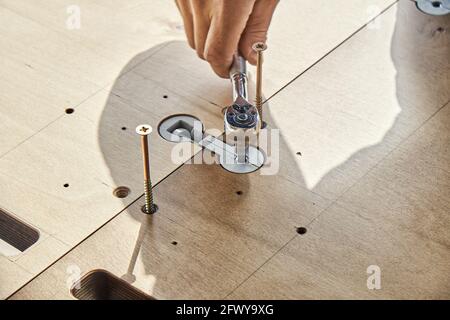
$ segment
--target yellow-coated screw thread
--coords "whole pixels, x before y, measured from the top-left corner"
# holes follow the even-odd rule
[[[152,214],[156,212],[157,211],[157,207],[154,203],[153,197],[152,186],[151,180],[146,180],[144,181],[145,201],[145,212],[148,214]]]

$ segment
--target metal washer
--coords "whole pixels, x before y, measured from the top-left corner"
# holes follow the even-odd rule
[[[416,5],[419,10],[427,14],[432,15],[438,16],[445,15],[450,13],[450,0],[414,0],[416,1]]]

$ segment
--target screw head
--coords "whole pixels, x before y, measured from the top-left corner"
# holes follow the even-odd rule
[[[142,136],[147,136],[151,134],[152,132],[152,128],[151,126],[147,124],[143,124],[136,127],[136,133]]]
[[[266,50],[267,49],[267,45],[265,43],[261,42],[257,42],[252,45],[252,49],[257,52],[261,52]]]

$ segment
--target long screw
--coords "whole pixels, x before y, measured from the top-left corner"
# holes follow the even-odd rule
[[[144,179],[145,204],[142,210],[145,214],[154,214],[158,209],[157,205],[154,202],[153,198],[152,185],[150,175],[149,155],[148,146],[148,136],[152,131],[152,126],[143,124],[145,125],[139,125],[136,129],[136,133],[141,136],[141,146],[143,157]]]
[[[256,42],[258,43],[253,44],[252,49],[256,52],[257,56],[257,69],[256,92],[256,105],[260,118],[261,123],[263,123],[263,118],[262,107],[263,103],[262,92],[262,75],[263,55],[263,51],[267,50],[267,46],[265,43],[261,42]]]

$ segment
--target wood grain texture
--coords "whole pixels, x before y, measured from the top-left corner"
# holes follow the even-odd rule
[[[264,96],[269,97],[345,40],[374,17],[396,1],[392,0],[360,0],[338,1],[331,2],[326,0],[316,1],[304,1],[300,4],[294,0],[287,0],[279,3],[272,21],[268,36],[269,49],[265,52],[264,65]],[[135,72],[158,81],[162,86],[179,92],[183,91],[190,95],[194,94],[207,100],[223,106],[230,102],[227,90],[214,90],[215,87],[222,88],[227,85],[224,80],[216,79],[212,82],[206,83],[190,74],[191,70],[200,67],[207,73],[209,69],[208,65],[197,66],[195,55],[184,57],[181,62],[178,56],[174,56],[157,53],[155,56],[135,68]],[[169,70],[158,77],[153,77],[163,63]],[[254,68],[249,66],[252,81],[256,80]],[[323,24],[330,25],[324,29]]]
[[[131,88],[121,87],[119,96],[107,91],[102,91],[78,108],[75,113],[68,115],[44,129],[17,149],[9,153],[0,160],[0,180],[2,185],[7,186],[1,198],[2,205],[22,219],[67,245],[65,250],[77,244],[143,193],[142,164],[139,140],[133,129],[142,122],[150,123],[156,129],[160,120],[173,113],[189,112],[198,115],[209,127],[216,127],[223,123],[219,109],[197,99],[197,103],[184,100],[171,92],[167,100],[162,97],[168,92],[146,80],[142,80],[146,90],[137,90],[130,94],[125,93]],[[155,133],[150,139],[151,161],[153,181],[158,182],[192,156],[186,151],[175,163],[171,159],[173,144],[165,141]],[[28,260],[34,256],[42,267],[32,269],[37,273],[64,253],[50,242],[41,243],[40,250],[32,247],[28,252]],[[114,188],[121,185],[131,188],[131,193],[127,199],[116,199],[113,195]],[[133,95],[140,92],[143,100],[135,104]],[[49,254],[41,255],[44,247],[59,255]],[[198,152],[198,147],[192,149],[190,144],[185,144],[187,151]],[[26,192],[26,198],[18,203],[17,198]],[[159,105],[167,106],[149,111],[149,107]],[[132,87],[138,89],[136,81]],[[210,111],[216,109],[216,113]],[[67,183],[69,187],[63,187]]]
[[[0,134],[0,155],[7,152],[60,116],[65,108],[74,107],[106,85],[111,83],[118,75],[133,68],[158,51],[161,45],[174,40],[184,40],[184,33],[178,13],[173,3],[161,0],[144,2],[129,1],[127,5],[116,3],[105,3],[84,0],[76,2],[81,11],[81,28],[73,30],[65,25],[71,15],[67,10],[74,4],[70,1],[52,1],[37,5],[33,1],[23,0],[4,1],[0,4],[0,15],[2,20],[0,46],[9,49],[2,51],[2,75],[0,85],[5,89],[0,101],[5,109],[0,114],[3,125]],[[346,38],[371,18],[370,6],[382,10],[394,1],[390,0],[365,1],[355,0],[339,3],[318,3],[312,0],[301,7],[292,0],[282,2],[272,24],[270,38],[273,42],[266,58],[266,97],[272,94]],[[229,103],[228,82],[214,77],[196,77],[190,73],[193,68],[199,68],[207,74],[211,73],[206,63],[199,64],[194,51],[183,57],[163,54],[147,63],[157,65],[156,71],[145,65],[140,71],[172,90],[202,97],[217,104],[224,105]],[[331,21],[335,27],[326,30],[320,27],[323,21]],[[159,72],[161,58],[167,71]],[[302,21],[307,28],[298,28],[298,21]],[[343,15],[334,15],[337,9]],[[311,14],[318,6],[322,9]],[[16,132],[13,137],[8,132]],[[211,91],[212,86],[219,88]]]
[[[377,218],[380,222],[391,223],[415,233],[422,241],[435,242],[450,250],[450,237],[447,231],[450,223],[450,155],[449,151],[450,139],[450,105],[447,105],[412,136],[368,174],[344,194],[338,201],[340,205],[364,216],[369,215]],[[450,258],[448,262],[450,267]]]
[[[319,298],[374,299],[449,299],[450,295],[450,255],[448,235],[449,217],[449,175],[450,159],[448,151],[449,137],[450,104],[443,108],[421,128],[345,194],[335,205],[328,209],[311,225],[307,234],[296,238],[254,275],[229,296],[230,299],[266,299],[270,298],[289,299],[315,299]],[[368,290],[366,284],[368,275],[366,271],[371,264],[381,267],[381,290]]]
[[[447,180],[448,160],[446,155],[448,112],[448,106],[420,130],[426,132],[401,143],[399,148],[337,201],[346,208],[334,206],[326,211],[312,226],[307,235],[296,239],[236,291],[229,298],[409,298],[448,298],[449,286],[447,276],[450,263],[447,234],[444,230],[448,225]],[[449,99],[449,38],[438,29],[448,30],[450,20],[446,17],[437,19],[416,12],[413,4],[403,1],[398,6],[396,16],[389,12],[381,17],[381,30],[364,31],[351,39],[322,63],[298,80],[300,101],[308,97],[313,84],[325,82],[328,87],[320,86],[322,96],[313,90],[314,100],[306,100],[304,107],[312,110],[309,117],[303,114],[302,128],[315,133],[313,126],[322,126],[328,134],[323,141],[311,140],[311,147],[307,149],[309,135],[302,141],[291,139],[298,150],[302,150],[302,162],[312,151],[311,168],[320,169],[316,154],[323,156],[327,153],[318,151],[330,138],[331,156],[340,155],[350,140],[355,143],[378,131],[372,129],[389,119],[389,112],[397,107],[398,112],[395,123],[380,143],[349,159],[334,172],[328,173],[313,190],[332,198],[331,188],[337,185],[333,182],[344,183],[356,174],[365,175],[370,164],[378,161],[394,149],[396,144],[413,132]],[[366,285],[366,268],[373,264],[380,265],[382,272],[382,291],[368,291]],[[291,130],[283,130],[285,136],[298,131],[298,119],[291,120],[281,114],[283,128],[292,123]],[[387,42],[384,51],[380,34],[386,26],[393,33],[392,44]],[[338,66],[351,51],[362,53],[345,68]],[[293,91],[294,83],[270,102],[272,106]],[[395,84],[387,66],[392,65],[390,56],[393,55]],[[294,105],[295,100],[292,93],[291,99],[282,104],[284,108]],[[351,134],[352,138],[340,140],[335,133]],[[341,128],[338,121],[341,112],[345,124]],[[360,74],[368,74],[370,79],[361,81]],[[389,13],[395,25],[389,26]],[[337,72],[340,83],[333,82]],[[380,67],[385,56],[386,67]],[[366,35],[374,41],[366,41]],[[341,100],[336,105],[336,96]]]
[[[32,274],[26,271],[13,262],[9,260],[4,256],[0,256],[0,295],[3,299],[22,286],[23,284],[32,279]]]
[[[63,115],[66,108],[74,108],[105,86],[112,83],[122,73],[126,72],[161,48],[161,44],[167,41],[184,39],[184,32],[180,26],[180,18],[173,3],[165,1],[150,1],[142,4],[137,1],[130,1],[128,5],[116,3],[100,3],[92,1],[77,2],[81,10],[81,29],[69,29],[65,23],[71,15],[66,10],[74,4],[70,1],[49,1],[40,5],[33,1],[21,0],[19,1],[1,1],[0,6],[0,38],[2,75],[0,77],[0,104],[1,108],[0,117],[3,125],[0,129],[0,156],[9,151],[40,130]]]
[[[103,57],[92,62],[99,60],[109,66],[99,74],[101,83],[114,72],[121,72],[117,68],[127,63],[130,57],[141,51],[140,58],[128,67],[133,67],[151,54],[147,49],[152,46],[174,40],[184,40],[184,32],[175,4],[162,0],[145,2],[129,1],[127,5],[112,2],[104,3],[85,0],[76,2],[81,11],[81,28],[75,31],[67,28],[65,23],[69,16],[67,10],[73,3],[68,0],[49,2],[38,6],[27,0],[4,0],[1,5],[10,11],[28,18],[63,36],[72,43]],[[394,2],[396,0],[354,0],[330,2],[326,0],[316,1],[305,1],[300,5],[294,0],[280,1],[269,31],[269,47],[265,60],[265,95],[270,96],[347,38]],[[158,77],[168,89],[178,90],[186,88],[185,78],[189,73],[183,72],[181,77],[175,76],[185,68],[190,71],[189,56],[180,63],[173,64],[170,56],[162,56],[165,66],[170,69],[172,64],[178,67]],[[191,94],[203,94],[207,100],[217,103],[223,103],[221,95],[201,90],[200,92],[187,91]],[[88,60],[83,67],[92,71],[92,65]],[[209,72],[209,68],[205,62],[202,67]],[[154,59],[148,63],[158,63]],[[330,26],[323,29],[324,23]],[[197,59],[194,53],[191,58]],[[100,69],[97,64],[94,70]],[[220,83],[219,78],[215,82]]]
[[[411,230],[406,230],[389,223],[382,223],[374,216],[369,217],[348,211],[335,204],[309,227],[305,235],[297,237],[228,297],[230,299],[448,299],[450,295],[450,285],[448,278],[450,255],[448,248],[432,241],[426,241]],[[381,290],[369,290],[367,286],[368,275],[367,270],[372,264],[381,268]]]
[[[327,210],[312,224],[308,233],[294,240],[229,297],[231,299],[274,299],[315,299],[319,298],[372,299],[450,299],[450,282],[447,275],[450,269],[450,254],[448,238],[449,188],[448,170],[450,166],[450,160],[448,152],[449,136],[450,105],[447,105],[378,166],[345,194],[334,206]],[[381,267],[381,290],[368,290],[366,285],[367,275],[366,270],[371,264]]]
[[[280,175],[242,177],[227,174],[219,167],[189,164],[169,177],[154,190],[162,212],[146,221],[139,212],[140,203],[133,205],[21,291],[14,298],[68,298],[67,267],[79,266],[82,273],[100,267],[120,276],[132,269],[137,279],[133,284],[158,298],[223,298],[233,292],[241,297],[264,296],[257,287],[259,272],[241,287],[242,283],[274,254],[289,242],[285,250],[263,267],[272,270],[272,261],[283,266],[285,273],[275,273],[264,280],[272,297],[373,297],[374,293],[365,291],[365,265],[378,257],[387,266],[390,287],[374,297],[444,297],[448,237],[441,234],[446,225],[446,193],[433,196],[434,201],[425,203],[423,211],[438,205],[437,213],[428,216],[443,223],[431,224],[413,233],[408,226],[416,214],[417,202],[410,202],[407,217],[389,217],[380,232],[371,234],[374,224],[383,222],[354,218],[354,209],[372,212],[366,208],[382,200],[376,194],[395,190],[379,191],[380,187],[372,182],[360,186],[369,193],[368,204],[363,193],[350,199],[338,197],[360,179],[449,100],[449,42],[447,17],[437,19],[419,13],[410,1],[401,1],[382,15],[379,21],[358,33],[343,45],[269,101],[267,119],[272,127],[282,128]],[[0,296],[6,297],[141,195],[141,164],[138,141],[132,131],[136,125],[146,121],[155,127],[167,115],[183,112],[197,115],[209,128],[222,128],[221,107],[229,102],[229,82],[217,79],[184,42],[172,41],[184,36],[171,19],[159,21],[157,15],[146,20],[145,10],[152,9],[156,2],[147,1],[139,4],[81,1],[88,26],[98,20],[99,11],[106,16],[113,13],[112,4],[124,9],[117,19],[102,20],[96,33],[92,27],[72,33],[59,28],[64,2],[55,7],[47,3],[34,14],[29,14],[32,3],[26,1],[3,1],[0,13],[26,35],[25,40],[37,43],[28,57],[23,44],[16,44],[18,33],[4,35],[2,45],[14,47],[13,54],[5,54],[8,73],[17,70],[9,87],[8,77],[1,80],[14,93],[1,95],[5,104],[19,104],[17,113],[2,111],[1,116],[9,126],[7,132],[18,128],[18,137],[6,140],[4,151],[9,152],[0,159],[1,205],[52,237],[16,261],[30,272],[14,272],[19,264],[1,263],[12,267],[5,274],[17,274],[6,278]],[[316,10],[316,1],[300,15],[314,26],[343,11],[330,28],[316,34],[313,31],[282,27],[280,17],[275,21],[271,38],[280,38],[298,51],[286,51],[281,42],[267,53],[267,90],[277,90],[367,21],[368,1],[346,1],[345,3],[324,5],[325,10]],[[180,165],[169,160],[173,145],[154,135],[150,139],[152,174],[157,183]],[[437,186],[426,177],[411,177],[410,173],[401,173],[406,184],[413,184],[407,192],[429,195],[429,189],[437,192],[446,187],[445,162],[439,162],[439,170],[424,169],[427,174],[435,175],[440,172]],[[304,261],[294,227],[308,225],[319,216],[307,235],[315,237],[306,249],[312,259]],[[384,252],[397,252],[403,268],[419,274],[418,283],[425,286],[422,293],[408,285],[412,275],[389,268],[399,262]],[[116,186],[127,185],[133,193],[125,200],[116,199],[111,194]],[[410,255],[411,246],[428,232],[432,241],[421,244],[417,258]],[[127,37],[134,25],[122,25],[133,17],[144,22],[142,31]],[[36,115],[36,127],[30,117],[29,103],[35,98],[43,113]],[[41,70],[23,80],[21,71],[30,61]],[[321,279],[312,277],[316,268],[326,262],[335,263],[334,273],[324,266]],[[61,103],[67,100],[76,113],[65,116]],[[83,45],[68,63],[61,58],[76,47]],[[432,275],[425,275],[427,260],[437,263]],[[301,283],[292,280],[297,276],[297,267],[305,272]],[[298,18],[285,13],[287,24],[298,23]],[[373,252],[363,236],[370,235],[370,243],[379,243]],[[294,1],[284,1],[280,10],[288,10]],[[340,201],[321,215],[332,199]],[[399,158],[395,164],[402,168],[408,161]],[[382,9],[393,1],[376,1]],[[290,289],[282,294],[277,281]],[[396,174],[397,169],[383,171],[387,175]],[[352,261],[351,254],[362,247]],[[332,241],[338,242],[338,255]],[[309,251],[316,248],[323,256]],[[283,30],[286,37],[276,36]],[[39,42],[49,45],[48,51]]]
[[[69,75],[77,76],[83,80],[92,82],[102,87],[112,82],[121,73],[127,71],[150,56],[154,52],[150,49],[167,41],[178,40],[184,40],[184,33],[179,15],[174,4],[161,0],[148,2],[130,1],[126,5],[112,2],[102,4],[97,1],[82,0],[75,3],[67,0],[57,1],[50,1],[38,5],[32,1],[25,0],[13,1],[5,0],[0,4],[5,20],[17,28],[5,28],[4,40],[13,45],[9,52],[5,52],[4,56],[13,56],[43,70],[57,71]],[[79,28],[73,24],[76,17],[74,9],[79,9]],[[123,69],[132,57],[139,55],[132,64]],[[13,55],[19,53],[18,57]]]
[[[269,101],[266,111],[266,119],[275,127],[280,128],[283,136],[281,158],[292,158],[288,165],[280,168],[280,174],[300,184],[329,199],[336,199],[421,125],[450,99],[450,39],[447,34],[450,29],[450,18],[429,16],[418,11],[413,2],[405,0],[393,7],[380,17],[377,27],[367,27],[353,37],[318,64]],[[302,156],[292,157],[297,152],[301,152]]]
[[[44,127],[64,114],[65,109],[76,105],[99,89],[98,85],[85,81],[80,81],[76,74],[66,74],[57,70],[50,70],[34,65],[28,60],[21,60],[2,54],[0,61],[2,72],[0,76],[0,118],[2,125],[0,129],[0,156],[15,148],[22,142]],[[5,41],[1,38],[0,48],[16,48],[15,44]],[[20,52],[27,52],[27,48],[22,48],[10,54],[15,57],[20,56]],[[4,10],[0,9],[0,14],[2,21],[10,21],[10,18],[4,19]],[[25,26],[31,30],[36,28],[36,32],[42,29],[29,24]],[[14,39],[21,38],[17,34]],[[13,26],[18,23],[12,22]],[[0,28],[5,25],[1,23]],[[2,29],[1,34],[5,35]]]
[[[323,57],[384,10],[397,1],[389,0],[364,0],[332,1],[324,0],[299,2],[295,0],[280,1],[272,21],[268,36],[268,48],[264,56],[264,94],[269,97],[316,62],[318,57]]]
[[[103,268],[119,276],[128,274],[125,279],[135,279],[134,284],[143,291],[161,299],[221,298],[236,287],[295,235],[296,227],[310,223],[329,204],[326,200],[278,176],[238,175],[226,173],[219,165],[186,165],[153,189],[159,212],[153,216],[147,217],[140,212],[142,201],[137,202],[67,255],[15,296],[12,299],[37,297],[41,294],[58,298],[66,298],[66,277],[62,277],[66,269],[72,265],[78,266],[84,272],[97,268]],[[200,153],[197,158],[204,157]]]
[[[413,159],[425,170],[427,179],[421,182],[408,181],[406,189],[399,187],[394,174],[376,169],[348,194],[357,199],[378,194],[366,186],[374,183],[370,175],[394,178],[395,188],[372,202],[370,208],[351,211],[336,203],[324,211],[314,209],[313,200],[325,206],[327,202],[278,176],[265,177],[257,175],[237,176],[226,173],[216,166],[186,165],[154,189],[161,210],[153,217],[145,217],[139,211],[139,205],[134,205],[99,231],[13,297],[13,299],[29,299],[48,296],[69,300],[63,271],[75,264],[84,272],[97,268],[105,268],[118,275],[128,274],[124,279],[136,279],[132,282],[139,288],[162,299],[170,298],[295,299],[449,299],[450,285],[447,277],[450,266],[450,252],[445,242],[447,221],[443,214],[448,211],[446,186],[436,182],[449,165],[446,130],[449,122],[450,109],[448,105],[381,163],[379,168],[390,167],[397,172],[411,171],[414,177],[418,170],[408,162],[398,163],[398,159]],[[381,290],[367,289],[367,268],[373,265],[381,267]],[[434,194],[433,202],[416,203],[428,197],[410,198],[411,184]],[[394,218],[406,215],[404,209],[424,218],[419,220],[410,219],[399,221]],[[293,226],[308,226],[308,232],[303,235],[295,235]],[[429,175],[427,159],[443,169]],[[389,206],[391,202],[401,203],[400,207]],[[425,220],[428,236],[422,232]],[[234,193],[236,189],[243,192],[240,196]],[[428,152],[416,152],[426,147]],[[436,212],[441,212],[440,216],[433,217]],[[175,193],[172,185],[178,186]]]
[[[230,102],[229,83],[214,76],[205,62],[200,61],[184,41],[184,33],[179,15],[173,3],[165,1],[77,1],[81,14],[81,29],[70,29],[66,24],[71,13],[67,11],[73,3],[65,0],[40,3],[25,0],[13,1],[5,0],[0,2],[0,46],[8,49],[1,52],[0,101],[2,126],[0,130],[0,183],[3,191],[0,201],[3,206],[25,221],[32,224],[49,237],[15,260],[33,275],[95,230],[136,198],[141,193],[140,158],[137,142],[132,132],[135,125],[149,121],[155,128],[162,118],[172,113],[187,112],[198,116],[208,128],[222,129],[220,107]],[[291,37],[298,48],[309,47],[295,61],[296,67],[274,63],[283,49],[274,45],[273,56],[267,58],[268,77],[275,82],[267,82],[268,92],[277,90],[299,72],[314,62],[370,19],[366,11],[369,2],[348,1],[339,8],[346,14],[332,21],[335,27],[314,37],[307,29],[302,35],[292,25],[297,19],[289,18],[288,29],[283,19],[275,18],[272,38]],[[157,138],[151,140],[152,174],[156,183],[179,165],[170,161],[171,145]],[[112,195],[113,188],[120,185],[131,187],[131,195],[125,200],[115,199]],[[13,288],[17,288],[28,279],[17,272],[17,278],[7,280],[16,285],[4,285],[3,297]],[[305,4],[305,10],[296,11],[310,24],[315,21],[309,13],[318,3],[311,1]],[[280,14],[287,15],[298,4],[294,1],[285,1],[280,8]],[[330,10],[317,11],[325,21],[336,13],[327,5]],[[383,9],[393,1],[377,0],[377,4]],[[64,113],[65,108],[75,108],[75,113],[69,116]]]
[[[194,114],[201,118],[205,125],[211,128],[223,126],[222,116],[219,108],[198,98],[186,98],[162,88],[154,82],[135,74],[124,74],[116,83],[100,91],[78,106],[73,114],[65,114],[61,110],[60,119],[50,124],[0,159],[0,183],[4,191],[0,200],[3,207],[37,228],[44,234],[52,235],[54,241],[47,241],[27,251],[27,257],[17,262],[36,274],[90,234],[143,193],[142,162],[138,138],[133,129],[143,122],[151,124],[156,131],[159,122],[168,115],[185,112]],[[152,174],[154,183],[164,178],[199,149],[185,143],[186,152],[174,162],[171,157],[173,144],[164,141],[155,133],[150,140]],[[113,195],[114,188],[123,185],[128,186],[132,192],[127,199],[116,199]],[[13,279],[8,281],[24,284],[29,278]],[[216,78],[212,73],[202,78]],[[185,49],[180,55],[191,53]]]
[[[26,251],[17,258],[14,262],[28,272],[33,275],[37,274],[49,266],[49,262],[55,261],[68,251],[70,247],[59,240],[51,236],[49,236],[44,238],[33,247],[32,250]]]
[[[144,2],[129,1],[127,5],[114,2],[106,3],[85,0],[77,2],[81,15],[80,30],[66,27],[71,15],[67,10],[74,4],[70,1],[50,1],[40,5],[28,0],[3,0],[0,5],[2,35],[0,45],[8,50],[2,51],[2,70],[1,87],[5,89],[0,101],[4,108],[0,115],[3,125],[0,134],[0,155],[4,154],[62,115],[64,109],[76,106],[106,85],[111,84],[118,75],[130,70],[158,51],[167,42],[184,39],[184,33],[178,13],[173,3],[161,0]],[[394,2],[393,0],[355,0],[337,3],[310,1],[301,6],[294,0],[281,2],[274,19],[269,37],[273,43],[266,56],[266,97],[272,94],[344,40],[373,17],[374,13],[381,11]],[[190,73],[193,68],[198,68],[208,74],[212,73],[206,63],[198,64],[196,55],[192,52],[182,58],[164,54],[157,59],[147,61],[158,66],[156,71],[146,66],[139,71],[158,81],[165,87],[176,92],[188,92],[220,105],[229,103],[228,82],[212,77],[196,77]],[[326,29],[320,28],[324,21],[334,26]],[[161,58],[166,69],[164,73],[159,72]],[[298,20],[307,27],[298,28]],[[215,86],[219,90],[210,90]],[[15,132],[13,137],[9,132]]]

